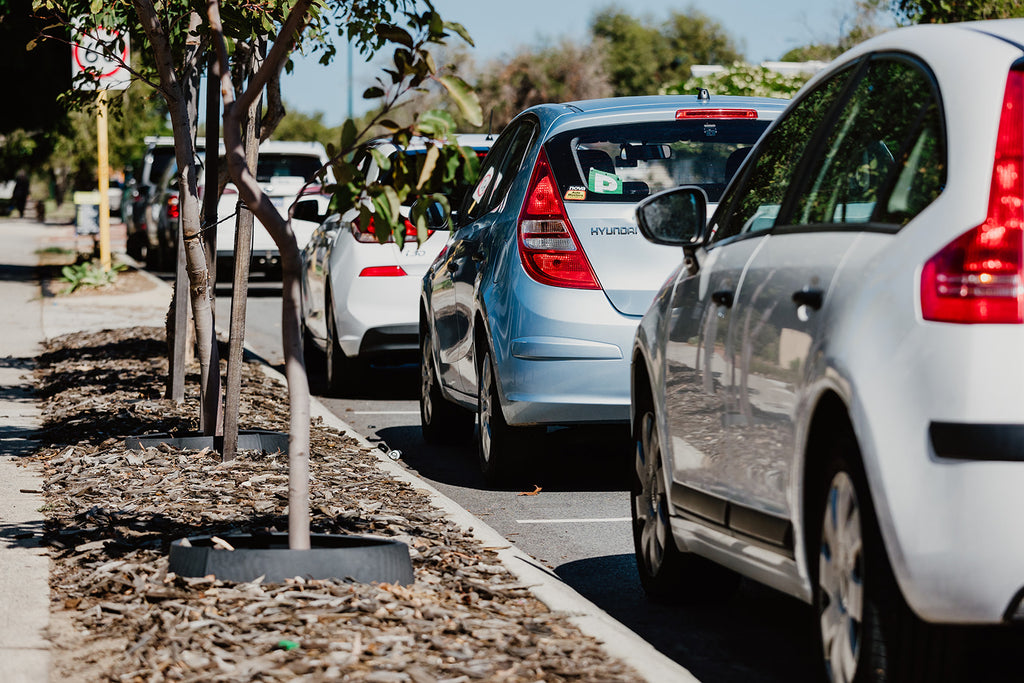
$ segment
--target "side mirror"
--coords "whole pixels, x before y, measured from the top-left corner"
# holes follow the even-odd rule
[[[326,216],[320,212],[320,204],[318,200],[314,199],[305,199],[296,203],[292,213],[293,220],[302,220],[317,223],[321,223]]]
[[[640,203],[636,209],[637,224],[645,238],[654,243],[675,246],[695,246],[700,242],[705,230],[707,215],[707,197],[702,188],[690,186],[684,186],[663,191],[649,197]]]
[[[425,223],[426,227],[430,230],[439,230],[448,229],[450,223],[449,218],[449,212],[444,204],[436,199],[429,197],[425,197],[416,201],[410,209],[410,219],[414,225],[418,225],[421,218]]]

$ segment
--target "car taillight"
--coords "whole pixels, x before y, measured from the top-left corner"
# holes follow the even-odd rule
[[[395,265],[390,266],[379,266],[363,268],[358,277],[391,277],[406,276],[407,274],[402,267]]]
[[[372,217],[365,232],[359,229],[358,221],[351,222],[351,230],[353,235],[358,242],[365,243],[378,243],[374,228],[374,223]],[[417,237],[417,228],[407,219],[403,219],[406,241],[416,241]],[[428,229],[427,234],[428,239],[433,233],[434,229]],[[393,243],[394,239],[392,234],[388,241]]]
[[[926,262],[921,277],[921,297],[922,315],[925,320],[966,324],[983,323],[1004,323],[1019,324],[1024,322],[1024,285],[1022,281],[1024,217],[1024,72],[1012,70],[1008,76],[998,131],[987,218],[983,223],[955,239]]]
[[[534,167],[524,203],[519,216],[518,227],[519,252],[524,269],[531,278],[543,284],[559,287],[582,289],[601,289],[596,276],[572,228],[557,189],[546,153],[542,150]]]
[[[747,109],[698,108],[700,109],[678,109],[674,117],[678,120],[693,119],[757,119],[757,110]]]
[[[167,198],[167,216],[171,219],[178,219],[180,214],[179,211],[179,201],[178,196],[172,195]]]

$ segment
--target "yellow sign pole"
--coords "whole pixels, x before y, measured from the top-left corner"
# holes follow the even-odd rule
[[[111,268],[110,229],[109,184],[108,132],[107,119],[107,90],[101,89],[98,93],[97,136],[98,148],[99,221],[99,248],[101,265],[104,271],[109,272]]]

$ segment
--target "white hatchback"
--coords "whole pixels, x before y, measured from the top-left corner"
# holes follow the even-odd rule
[[[266,141],[260,145],[256,174],[259,185],[282,215],[286,215],[290,206],[305,187],[304,194],[315,198],[325,212],[329,198],[320,194],[320,184],[315,182],[315,175],[327,164],[328,158],[324,146],[317,142],[287,141]],[[218,226],[216,243],[218,278],[230,281],[236,246],[236,215],[239,203],[238,193],[233,184],[227,184],[218,202]],[[255,219],[251,248],[250,272],[280,279],[281,269],[279,250],[269,232]],[[292,229],[300,248],[307,243],[318,223],[297,219],[292,221]],[[327,182],[331,182],[330,168],[326,168]]]
[[[706,598],[735,584],[733,571],[814,604],[824,676],[834,681],[939,680],[956,671],[957,625],[1022,625],[1024,617],[1024,250],[1024,20],[907,27],[872,39],[841,56],[806,85],[748,156],[706,224],[703,190],[685,186],[649,198],[636,210],[641,231],[654,242],[682,246],[681,262],[641,321],[633,351],[632,400],[636,461],[632,498],[636,558],[643,585],[652,596]]]
[[[430,230],[426,240],[418,245],[415,227],[406,219],[404,245],[400,248],[393,238],[381,244],[372,229],[361,231],[355,221],[357,214],[351,207],[342,207],[341,211],[330,216],[313,232],[303,251],[301,317],[308,367],[317,367],[308,351],[326,354],[326,388],[335,393],[346,374],[363,367],[370,361],[397,362],[415,362],[418,358],[418,300],[421,278],[448,240],[448,226]],[[479,134],[457,135],[458,145],[472,149],[481,159],[491,147],[493,136]],[[422,155],[427,151],[423,140],[414,139],[407,148],[400,149],[388,142],[378,142],[372,146],[386,156],[399,154]],[[377,180],[380,172],[372,156],[366,152],[363,161],[368,181]],[[465,188],[450,187],[443,190],[454,208]],[[403,214],[407,216],[409,206],[402,206]]]

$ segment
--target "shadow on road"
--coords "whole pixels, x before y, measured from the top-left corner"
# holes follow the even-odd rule
[[[575,589],[646,640],[667,656],[684,665],[700,680],[721,683],[796,683],[819,680],[812,637],[812,616],[810,606],[752,582],[743,581],[737,594],[719,603],[701,606],[662,605],[647,600],[640,585],[633,554],[598,557],[564,564],[556,568],[555,572]]]

